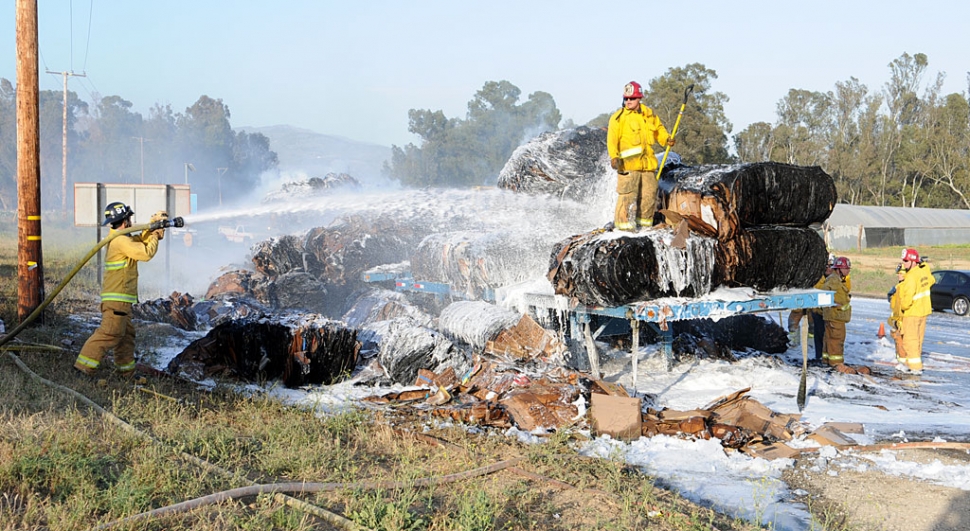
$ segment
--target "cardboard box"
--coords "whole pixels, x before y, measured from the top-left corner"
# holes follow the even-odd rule
[[[591,397],[591,405],[590,412],[593,430],[597,435],[608,434],[615,439],[624,440],[634,440],[639,438],[641,434],[641,398],[613,396],[603,394],[593,393]]]

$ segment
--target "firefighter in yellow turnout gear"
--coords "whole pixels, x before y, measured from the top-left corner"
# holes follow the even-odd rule
[[[930,290],[935,281],[928,264],[922,261],[915,249],[907,248],[902,251],[902,267],[900,271],[901,281],[897,284],[891,305],[898,328],[893,335],[897,344],[897,371],[920,375],[923,369],[922,357],[921,357],[927,317],[932,311]],[[898,347],[901,342],[902,348]]]
[[[823,362],[830,366],[835,367],[844,363],[844,345],[846,337],[846,325],[851,319],[851,296],[846,280],[850,273],[850,267],[848,259],[844,257],[837,257],[830,268],[834,271],[828,275],[822,285],[821,289],[834,292],[834,300],[835,306],[822,308],[822,314],[824,321],[824,348],[822,356]]]
[[[160,240],[164,237],[164,229],[116,237],[108,245],[105,253],[104,272],[100,306],[102,317],[100,326],[84,344],[74,365],[76,369],[87,374],[95,374],[108,350],[114,349],[114,364],[117,371],[124,375],[133,375],[135,368],[135,332],[131,315],[132,305],[138,301],[138,275],[137,262],[151,260],[156,254]],[[133,211],[120,201],[108,205],[105,211],[105,225],[111,225],[112,232],[131,227]],[[168,218],[167,213],[159,212],[152,217],[153,222]]]
[[[618,172],[617,191],[618,196],[614,218],[614,225],[617,230],[634,231],[639,227],[652,227],[657,201],[657,185],[656,172],[659,164],[653,149],[654,144],[674,146],[674,141],[652,109],[640,103],[643,96],[640,84],[632,81],[625,86],[623,107],[610,116],[607,134],[607,146],[612,168]]]

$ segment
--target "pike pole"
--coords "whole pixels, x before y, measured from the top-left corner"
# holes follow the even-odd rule
[[[690,84],[685,90],[682,104],[669,139],[673,140],[675,137],[685,109],[688,98],[694,88],[694,84]],[[659,181],[671,148],[669,141],[656,175],[657,180]]]

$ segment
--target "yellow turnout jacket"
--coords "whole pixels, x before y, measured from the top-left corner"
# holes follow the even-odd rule
[[[103,286],[101,296],[102,302],[109,301],[114,301],[134,304],[138,302],[138,278],[137,261],[149,261],[156,254],[159,242],[157,237],[152,231],[146,231],[139,235],[126,235],[117,237],[108,244],[105,256]],[[117,232],[114,228],[111,233]]]
[[[608,154],[611,159],[620,158],[622,166],[618,169],[624,171],[656,171],[659,165],[653,150],[653,144],[666,145],[669,135],[659,119],[649,107],[640,104],[639,109],[632,111],[622,108],[614,113],[609,120],[607,135]]]

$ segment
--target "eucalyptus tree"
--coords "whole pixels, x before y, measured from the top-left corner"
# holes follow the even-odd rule
[[[508,81],[489,81],[477,92],[469,103],[465,119],[449,118],[441,111],[410,109],[409,114],[409,131],[422,138],[420,147],[410,143],[403,147],[392,146],[391,158],[384,166],[385,174],[407,186],[432,186],[437,187],[470,186],[494,183],[498,174],[516,147],[543,132],[555,130],[562,117],[551,95],[541,91],[530,94],[527,100],[520,103],[521,90]]]
[[[141,149],[143,141],[142,128],[143,119],[140,114],[131,110],[133,103],[119,96],[104,96],[96,101],[90,122],[79,146],[78,161],[78,179],[97,182],[117,182],[138,183],[142,182],[142,170]]]

